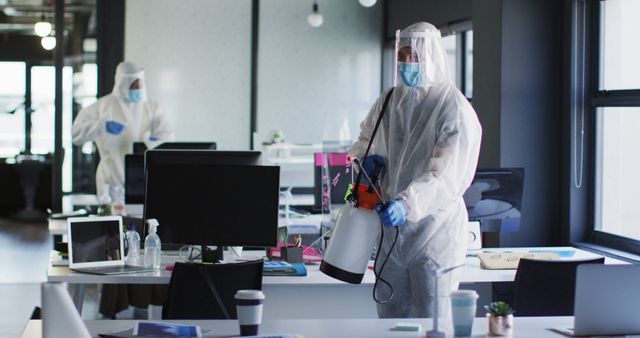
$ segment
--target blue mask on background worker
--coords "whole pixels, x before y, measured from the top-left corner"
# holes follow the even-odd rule
[[[420,85],[420,64],[416,63],[398,62],[398,72],[401,76],[404,82],[407,86],[414,87]]]
[[[133,102],[136,103],[140,102],[142,99],[142,90],[140,89],[130,89],[128,95],[129,99]]]

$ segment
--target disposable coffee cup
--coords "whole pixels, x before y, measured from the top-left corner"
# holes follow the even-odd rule
[[[459,290],[451,293],[450,295],[451,301],[452,317],[455,337],[469,337],[472,333],[472,328],[476,312],[476,310],[478,295],[474,290]]]
[[[235,296],[236,301],[236,305],[241,336],[251,336],[258,335],[259,327],[261,323],[262,317],[263,304],[265,297],[262,291],[258,290],[238,290]]]

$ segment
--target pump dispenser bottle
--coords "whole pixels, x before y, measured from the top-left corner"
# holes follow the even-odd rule
[[[157,234],[157,227],[160,225],[156,219],[148,219],[147,222],[149,234],[146,236],[145,243],[145,252],[144,256],[145,262],[145,266],[157,270],[160,268],[161,256],[161,242],[159,237]]]

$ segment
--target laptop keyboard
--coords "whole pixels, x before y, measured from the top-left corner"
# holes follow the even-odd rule
[[[150,271],[152,270],[144,267],[137,266],[125,265],[126,266],[106,267],[84,268],[77,270],[79,271],[91,273],[107,274],[130,273],[141,272],[146,271]]]

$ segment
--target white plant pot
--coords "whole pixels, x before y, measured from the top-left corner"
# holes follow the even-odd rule
[[[489,329],[488,335],[493,336],[512,336],[513,332],[514,321],[513,318],[514,318],[512,314],[507,316],[493,316],[487,312],[486,316],[488,321],[488,331]]]

